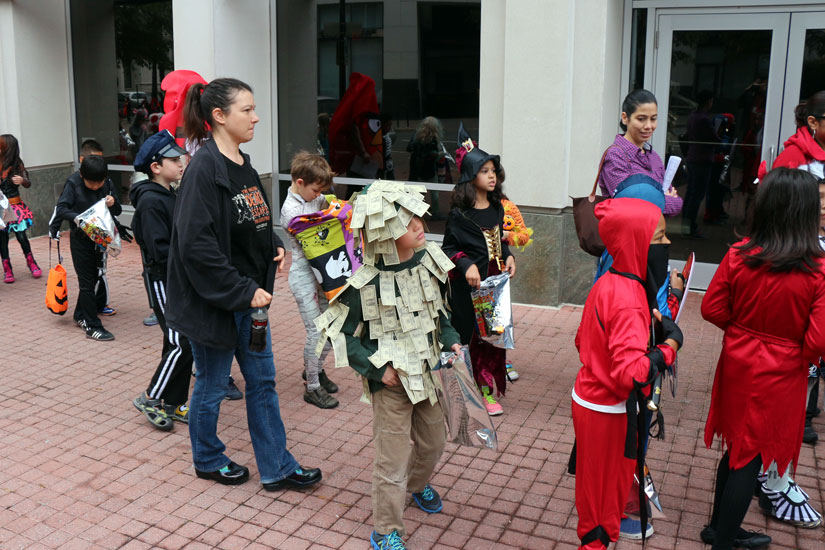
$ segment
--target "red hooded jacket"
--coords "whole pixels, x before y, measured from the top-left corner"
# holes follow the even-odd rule
[[[765,466],[776,460],[781,476],[791,461],[796,467],[804,428],[808,372],[808,364],[825,354],[825,262],[819,261],[819,270],[809,274],[800,271],[772,272],[765,266],[755,269],[744,264],[744,259],[735,248],[731,248],[721,262],[706,292],[701,308],[703,318],[725,331],[722,350],[716,370],[705,434],[705,443],[710,448],[715,434],[720,435],[728,448],[731,469],[741,468],[760,453]]]
[[[788,139],[784,144],[784,150],[778,156],[774,162],[773,167],[779,167],[798,168],[807,166],[814,161],[825,162],[825,151],[813,138],[808,128],[803,126],[797,129],[797,132]]]
[[[644,285],[623,273],[644,280],[647,274],[648,249],[661,213],[660,209],[651,203],[640,199],[622,198],[603,201],[596,206],[596,216],[599,220],[599,233],[609,252],[614,257],[613,269],[606,273],[594,285],[587,299],[575,341],[582,364],[574,385],[574,400],[584,407],[604,412],[625,413],[624,404],[634,388],[634,382],[647,383],[652,377],[652,365],[648,356],[651,316]],[[677,353],[668,345],[658,346],[662,352],[667,365],[672,365]]]

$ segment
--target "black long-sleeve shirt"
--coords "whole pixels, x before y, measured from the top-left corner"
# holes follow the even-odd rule
[[[60,226],[63,220],[69,221],[72,230],[77,227],[73,219],[109,194],[114,198],[114,204],[108,208],[113,217],[121,214],[122,208],[111,180],[107,178],[101,188],[97,190],[90,190],[85,184],[79,172],[74,172],[67,180],[59,198],[49,225],[50,235],[54,236],[58,234]]]

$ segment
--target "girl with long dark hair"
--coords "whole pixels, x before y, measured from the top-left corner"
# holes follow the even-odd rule
[[[768,535],[742,530],[741,526],[758,482],[757,477],[762,466],[776,462],[780,477],[788,469],[797,465],[803,434],[809,363],[825,354],[825,255],[819,244],[820,204],[817,180],[807,172],[777,167],[764,178],[756,194],[754,213],[747,237],[732,247],[719,265],[702,303],[702,317],[725,331],[722,352],[717,366],[705,434],[705,443],[709,448],[717,434],[727,449],[718,467],[712,518],[701,534],[702,540],[716,550],[742,546],[754,548],[770,544]]]
[[[309,486],[321,481],[321,470],[302,468],[286,447],[286,437],[275,386],[275,371],[269,327],[262,309],[270,305],[276,270],[284,256],[283,245],[274,232],[268,198],[259,177],[239,145],[251,141],[258,118],[250,85],[236,79],[220,78],[206,85],[194,83],[187,95],[185,107],[185,131],[190,141],[203,141],[207,136],[207,124],[212,130],[212,138],[205,140],[184,173],[176,206],[169,253],[167,319],[169,326],[189,337],[197,373],[189,410],[189,430],[196,475],[228,485],[244,483],[249,477],[249,469],[230,460],[217,433],[219,408],[227,393],[233,357],[237,359],[246,383],[246,405],[249,429],[261,481],[266,491]],[[253,339],[253,311],[256,315],[255,335],[265,337]]]
[[[0,135],[0,190],[8,199],[13,213],[16,219],[0,231],[0,256],[2,260],[4,272],[4,283],[11,283],[15,282],[10,257],[9,244],[9,233],[13,232],[20,246],[33,277],[38,279],[42,273],[33,256],[30,244],[26,235],[26,231],[32,224],[33,215],[20,196],[19,187],[29,188],[31,184],[28,173],[20,157],[18,140],[11,134]]]
[[[462,160],[460,178],[451,195],[451,209],[448,216],[442,248],[456,265],[449,296],[453,325],[460,334],[462,344],[468,345],[473,362],[473,373],[484,397],[488,413],[493,416],[503,414],[502,406],[496,402],[494,394],[504,395],[506,383],[506,350],[495,347],[481,339],[478,335],[471,294],[486,277],[506,271],[514,277],[516,269],[515,261],[506,242],[502,242],[504,210],[502,203],[502,187],[499,181],[501,168],[498,155],[491,155],[476,147],[462,124],[459,130],[458,143],[466,152]]]

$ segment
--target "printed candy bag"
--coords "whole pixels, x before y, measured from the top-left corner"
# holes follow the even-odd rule
[[[345,201],[339,200],[333,195],[327,195],[329,206],[323,211],[294,217],[286,229],[301,243],[304,254],[328,299],[334,297],[344,286],[347,280],[362,264],[360,247],[356,247],[350,225],[352,217],[352,205]]]
[[[482,281],[479,289],[472,291],[471,295],[480,337],[485,341],[496,347],[507,349],[514,349],[512,310],[510,294],[510,277],[507,272],[489,277]]]
[[[114,220],[105,203],[105,199],[101,199],[74,219],[76,223],[93,242],[102,250],[107,251],[113,256],[117,256],[120,252],[122,248],[120,236],[114,222]]]
[[[498,449],[496,431],[474,379],[471,369],[469,352],[466,346],[462,346],[462,356],[460,357],[451,352],[441,352],[441,365],[435,372],[439,377],[441,387],[439,391],[439,401],[443,410],[449,435],[447,440],[464,446],[484,447],[494,450]],[[453,359],[452,365],[449,360]]]

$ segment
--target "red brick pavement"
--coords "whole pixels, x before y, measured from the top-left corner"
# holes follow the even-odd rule
[[[33,281],[15,244],[10,244],[19,282],[0,286],[2,381],[0,385],[0,549],[146,549],[308,549],[365,549],[370,531],[371,413],[359,400],[360,385],[351,371],[329,371],[341,388],[339,409],[323,411],[303,403],[300,373],[304,331],[284,275],[278,278],[272,316],[282,411],[292,452],[306,465],[323,467],[324,483],[308,492],[268,493],[260,488],[242,402],[224,402],[219,430],[231,458],[252,468],[251,481],[231,489],[193,476],[187,429],[178,423],[173,434],[152,429],[130,402],[147,384],[157,360],[161,333],[140,323],[149,310],[140,276],[137,246],[128,244],[121,256],[108,262],[113,304],[119,312],[104,323],[118,338],[111,344],[86,340],[69,313],[61,318],[46,311],[43,301],[45,278]],[[502,401],[506,414],[495,419],[501,452],[449,446],[432,481],[445,500],[442,514],[426,515],[411,504],[405,513],[410,549],[575,549],[574,479],[564,472],[574,437],[570,414],[570,391],[578,366],[573,340],[580,316],[580,308],[547,309],[516,306],[518,348],[511,355],[521,375]],[[715,361],[721,345],[721,332],[700,320],[696,299],[688,302],[683,324],[687,336],[677,399],[666,398],[667,440],[652,442],[649,459],[669,520],[654,522],[657,533],[648,543],[649,549],[700,549],[698,533],[708,517],[719,449],[707,450],[701,440]],[[766,531],[774,538],[773,549],[822,549],[825,542],[822,529],[800,530],[764,518],[754,501],[745,526]],[[825,445],[803,447],[798,479],[821,511],[825,492]],[[47,239],[33,239],[33,248],[45,271],[47,267]],[[76,281],[67,256],[71,307],[76,299]],[[615,549],[638,548],[639,543],[621,541]],[[825,436],[825,421],[817,419],[816,428]],[[243,389],[243,380],[235,366],[235,377]]]

